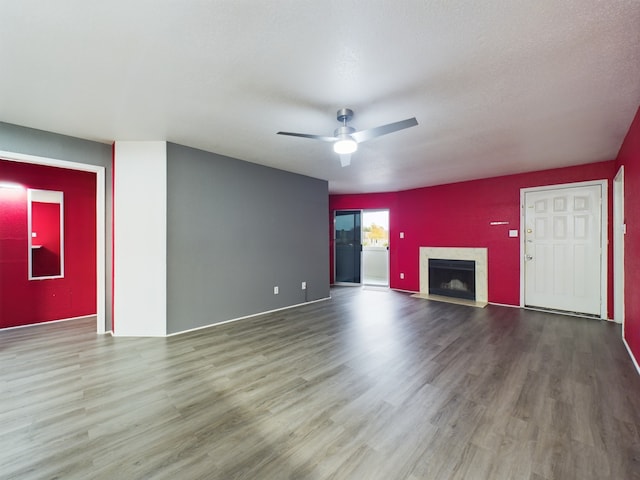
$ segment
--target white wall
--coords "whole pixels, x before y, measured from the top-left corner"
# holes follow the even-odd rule
[[[166,272],[167,250],[166,242],[167,222],[167,153],[166,142],[161,141],[147,142],[115,142],[114,178],[114,336],[164,336],[167,332],[166,307]]]

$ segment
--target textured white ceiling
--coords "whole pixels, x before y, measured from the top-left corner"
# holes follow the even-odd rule
[[[334,193],[388,191],[614,159],[640,101],[640,0],[593,0],[433,0],[429,1],[333,0],[58,0],[0,0],[0,120],[103,142],[118,140],[166,140],[327,180]],[[415,116],[420,125],[361,144],[348,168],[341,168],[330,144],[274,134],[280,130],[330,135],[338,125],[334,112],[344,106],[355,110],[354,126],[361,130]]]

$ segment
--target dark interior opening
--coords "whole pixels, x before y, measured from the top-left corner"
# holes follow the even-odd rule
[[[475,261],[461,260],[435,259],[429,259],[429,294],[447,296],[457,298],[475,300]]]

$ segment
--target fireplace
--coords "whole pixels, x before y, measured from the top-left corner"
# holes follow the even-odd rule
[[[486,306],[488,301],[488,261],[487,248],[479,247],[428,247],[422,246],[419,248],[420,254],[420,290],[417,296],[421,298],[428,298],[432,296],[429,293],[429,260],[436,259],[464,260],[474,262],[475,268],[474,287],[475,285],[475,301],[466,299],[450,297],[438,294],[432,297],[441,301],[448,299],[453,302],[470,302],[473,306],[482,307]],[[453,285],[458,285],[455,281]],[[445,280],[449,282],[452,280]]]
[[[465,260],[443,259],[429,258],[428,262],[429,274],[428,294],[433,295],[439,295],[472,300],[476,300],[475,275],[475,261]]]

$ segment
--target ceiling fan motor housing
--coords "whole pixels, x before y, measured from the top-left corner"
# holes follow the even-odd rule
[[[354,133],[356,131],[355,128],[347,126],[341,126],[334,131],[334,137],[339,138],[343,138],[347,137],[350,138],[350,134]]]
[[[347,108],[342,108],[337,111],[337,120],[342,123],[345,124],[350,121],[353,117],[354,114],[352,110]]]

